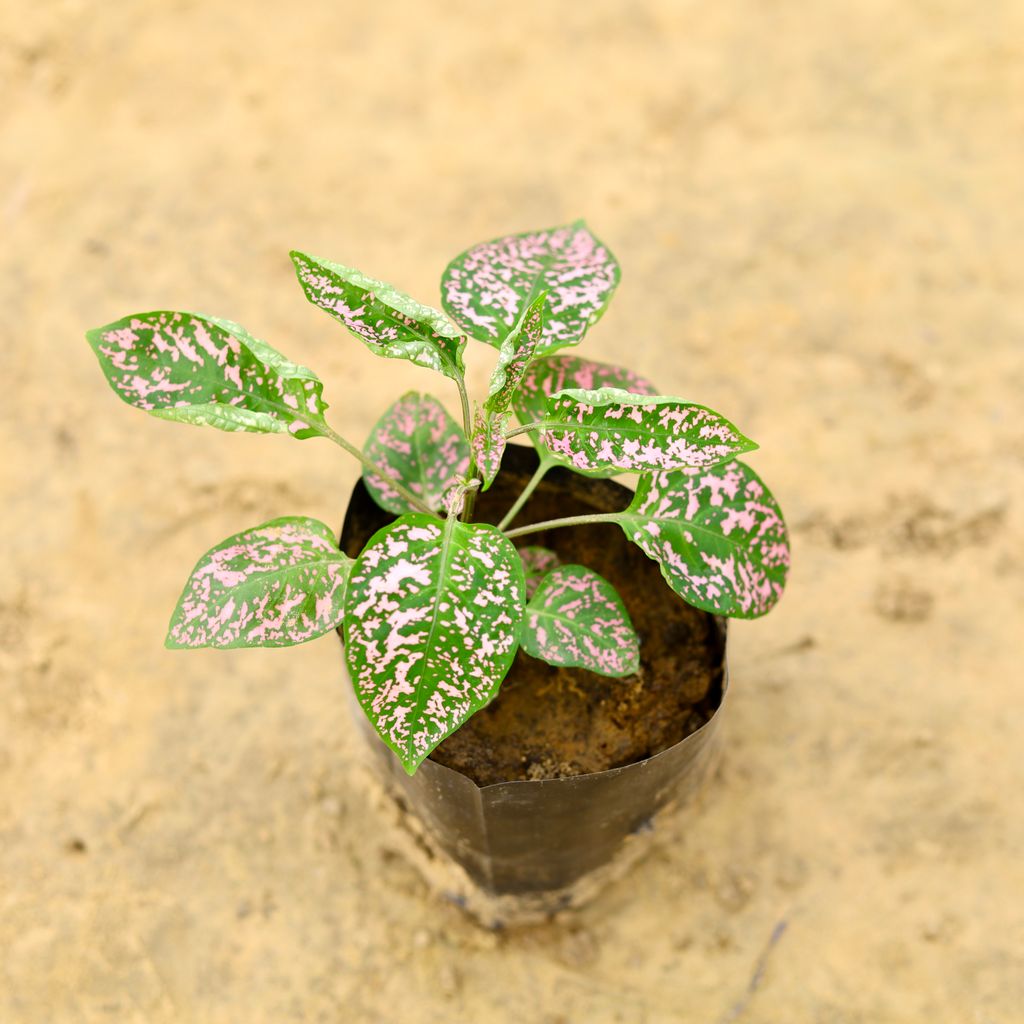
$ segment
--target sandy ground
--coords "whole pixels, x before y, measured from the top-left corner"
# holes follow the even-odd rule
[[[1024,7],[1018,2],[515,3],[97,3],[5,0],[0,31],[0,327],[2,535],[0,602],[0,1022],[603,1022],[1007,1024],[1024,1021],[1024,771],[1020,652],[1024,584]],[[410,386],[451,394],[424,370],[376,360],[301,297],[285,253],[297,246],[356,265],[434,303],[442,265],[469,242],[586,215],[624,264],[624,285],[585,348],[727,413],[764,447],[752,460],[788,510],[797,556],[789,594],[772,617],[735,628],[726,758],[705,807],[593,905],[564,921],[516,934],[487,934],[429,892],[390,844],[354,771],[360,750],[342,697],[339,646],[330,638],[293,651],[168,653],[161,646],[166,619],[195,557],[224,536],[275,515],[303,512],[339,524],[355,468],[326,443],[202,431],[149,419],[115,401],[82,338],[82,330],[135,310],[182,307],[231,317],[322,374],[338,430],[359,440],[391,398]],[[489,374],[490,350],[475,348],[472,377],[478,388]]]

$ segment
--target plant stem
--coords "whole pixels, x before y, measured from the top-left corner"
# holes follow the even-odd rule
[[[471,441],[472,435],[472,420],[469,399],[464,380],[457,374],[454,379],[459,391],[462,411],[464,430],[467,441]],[[476,498],[477,489],[472,489],[466,493],[461,517],[461,521],[466,523],[471,522]],[[475,461],[471,460],[469,478],[479,477]]]
[[[432,515],[436,514],[433,510],[411,491],[398,481],[393,478],[365,455],[361,450],[349,442],[324,423],[324,435],[359,460],[362,465],[387,482],[403,498],[419,511]]]
[[[623,513],[605,513],[601,514],[588,514],[545,521],[514,529],[505,532],[505,536],[510,538],[548,529],[595,523],[616,523],[620,521]]]
[[[504,530],[514,519],[545,475],[556,463],[552,459],[542,458],[536,471],[514,503],[496,527],[500,530]]]
[[[472,522],[473,508],[474,510],[477,489],[468,491],[465,497],[464,502],[463,510],[461,518],[462,522],[467,523]]]
[[[545,421],[536,421],[531,423],[516,427],[506,432],[506,438],[511,438],[515,436],[535,430],[550,429],[561,427],[566,427],[565,423],[556,423]]]
[[[469,400],[465,384],[461,376],[455,376],[454,379],[459,391],[463,417],[464,431],[468,440],[471,436],[472,428],[470,406]]]

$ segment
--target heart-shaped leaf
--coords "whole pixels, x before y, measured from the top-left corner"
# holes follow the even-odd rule
[[[517,649],[523,613],[524,583],[521,562],[511,542],[489,524],[462,524],[452,517],[443,522],[423,514],[410,514],[375,533],[357,560],[349,577],[344,631],[347,662],[357,697],[374,727],[411,775],[432,749],[495,696]]]
[[[660,565],[665,580],[690,605],[721,615],[750,618],[766,614],[781,596],[791,560],[787,529],[777,503],[757,475],[742,462],[734,461],[705,469],[687,469],[641,477],[634,499],[619,521],[627,536]]]
[[[620,279],[619,266],[610,252],[588,229],[581,220],[569,225],[507,236],[477,245],[455,258],[445,270],[441,282],[443,307],[456,322],[475,338],[498,346],[514,329],[522,313],[542,291],[550,292],[539,355],[580,342],[588,328],[600,318]]]
[[[439,311],[420,303],[386,283],[371,278],[354,269],[293,250],[291,254],[298,278],[309,301],[327,312],[356,335],[377,355],[388,358],[400,358],[438,371],[453,379],[461,379],[465,369],[462,354],[467,338]]]
[[[468,472],[470,455],[469,444],[462,429],[435,397],[410,391],[392,405],[375,425],[364,447],[367,457],[386,472],[386,478],[364,469],[363,478],[370,495],[382,508],[399,515],[413,510],[409,502],[396,491],[389,481],[396,481],[403,484],[433,509],[441,509],[446,493],[457,479]]]
[[[506,445],[505,431],[510,414],[484,414],[477,408],[474,418],[474,429],[471,441],[471,449],[474,462],[482,480],[481,490],[485,491],[491,486],[499,470]]]
[[[543,579],[527,606],[521,641],[522,647],[528,654],[557,666],[580,667],[602,675],[618,677],[635,673],[639,667],[639,642],[628,614],[617,591],[608,581],[595,572],[580,565],[565,565],[550,571]]]
[[[568,390],[556,393],[548,399],[545,421],[559,425],[542,431],[541,438],[546,447],[580,471],[606,470],[633,472],[709,466],[756,448],[756,444],[745,437],[727,420],[718,413],[675,397],[636,395],[620,389],[604,388],[597,390]]]
[[[528,367],[520,387],[513,400],[513,407],[520,423],[527,424],[544,420],[548,396],[566,389],[576,388],[587,390],[615,387],[638,394],[655,395],[658,389],[651,381],[625,368],[583,359],[575,356],[556,355],[533,360]],[[568,463],[568,459],[551,453],[540,438],[537,431],[529,435],[542,459],[547,462]],[[584,475],[596,477],[614,476],[614,471],[595,471]]]
[[[195,648],[280,647],[302,643],[335,629],[343,619],[345,587],[353,562],[339,550],[331,529],[315,519],[294,516],[279,518],[234,535],[208,551],[194,567],[172,617],[165,645],[170,648]]]
[[[544,307],[547,296],[546,292],[540,295],[526,310],[516,331],[511,334],[501,343],[498,360],[490,380],[489,396],[484,405],[487,411],[500,414],[508,411],[527,371],[541,338],[544,320]]]
[[[527,546],[518,549],[525,575],[526,597],[530,598],[534,595],[543,577],[550,571],[560,564],[560,559],[554,551],[540,546]]]
[[[221,430],[283,433],[304,439],[321,433],[326,405],[322,397],[322,384],[311,370],[290,362],[283,355],[230,321],[184,312],[160,311],[133,315],[86,333],[110,386],[126,403],[166,419],[213,426]]]

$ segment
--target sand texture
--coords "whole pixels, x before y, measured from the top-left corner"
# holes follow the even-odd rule
[[[283,1024],[287,1021],[428,1024],[1018,1024],[1024,1020],[1024,616],[1024,6],[1018,0],[692,3],[435,3],[7,2],[0,5],[0,968],[2,1024]],[[177,307],[231,318],[322,375],[334,427],[357,442],[402,390],[429,389],[458,408],[447,381],[406,364],[379,361],[301,296],[286,255],[296,247],[358,267],[434,304],[444,263],[471,242],[584,216],[619,256],[624,283],[583,349],[723,412],[763,447],[749,458],[786,509],[795,547],[790,591],[772,616],[733,629],[724,759],[698,811],[656,834],[653,853],[588,907],[561,920],[516,932],[488,933],[429,890],[395,845],[359,775],[360,741],[349,721],[334,637],[291,650],[184,653],[162,649],[167,618],[194,560],[217,540],[277,515],[305,513],[339,526],[357,467],[326,442],[218,432],[157,421],[116,401],[83,338],[84,330],[135,311]],[[472,347],[470,379],[479,395],[491,370],[493,350]]]

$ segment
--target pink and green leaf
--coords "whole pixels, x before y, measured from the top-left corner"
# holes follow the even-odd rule
[[[320,521],[303,517],[282,517],[236,534],[209,550],[194,567],[171,619],[165,646],[172,648],[284,647],[302,643],[335,629],[343,620],[345,587],[354,562],[339,550],[332,531]]]
[[[578,471],[641,472],[710,466],[756,448],[756,444],[741,434],[733,424],[714,411],[674,397],[636,395],[620,389],[605,388],[597,390],[570,389],[556,393],[548,399],[544,420],[549,426],[541,431],[541,440],[548,449]]]
[[[517,417],[522,424],[543,420],[546,411],[548,398],[555,393],[569,389],[594,390],[605,388],[617,388],[637,394],[656,395],[658,389],[650,380],[625,368],[584,359],[577,356],[557,355],[534,359],[529,365],[513,402]]]
[[[467,339],[441,312],[418,302],[392,286],[363,274],[357,270],[293,250],[291,255],[298,278],[308,300],[342,323],[377,355],[388,358],[400,358],[438,371],[453,379],[461,379],[465,369],[462,355]]]
[[[505,433],[510,413],[499,414],[483,413],[477,408],[474,418],[474,429],[470,444],[474,462],[482,480],[481,490],[485,491],[491,486],[499,470],[507,442]]]
[[[364,454],[385,472],[384,477],[364,469],[363,478],[370,495],[382,508],[399,515],[414,510],[392,485],[393,480],[403,484],[432,509],[441,509],[447,491],[468,471],[470,455],[469,444],[462,429],[435,397],[410,391],[392,405],[373,428],[364,448]]]
[[[473,337],[498,347],[513,332],[523,312],[543,290],[548,292],[548,304],[538,356],[579,343],[590,326],[600,318],[620,279],[619,266],[609,250],[589,230],[581,220],[572,224],[506,236],[474,246],[451,261],[441,278],[442,304],[450,316]]]
[[[742,462],[734,461],[703,469],[685,469],[642,476],[633,501],[619,521],[626,535],[659,565],[666,581],[689,604],[716,614],[745,618],[759,617],[770,610],[782,594],[790,563],[788,532],[778,505],[757,474]]]
[[[516,330],[501,342],[498,361],[490,379],[489,396],[485,404],[485,410],[495,413],[504,413],[508,411],[533,358],[542,335],[544,320],[544,308],[548,294],[544,292],[526,309]]]
[[[583,668],[602,675],[618,677],[634,674],[639,668],[639,641],[620,596],[609,582],[594,571],[579,565],[564,565],[547,573],[527,605],[521,640],[522,647],[528,654],[557,666]]]
[[[550,549],[540,546],[526,546],[518,549],[525,575],[526,595],[528,599],[532,597],[540,584],[542,578],[549,572],[561,564],[558,555]]]
[[[528,367],[513,403],[517,418],[523,425],[544,420],[548,398],[559,391],[575,388],[587,390],[615,387],[637,394],[654,395],[658,389],[650,380],[625,368],[583,359],[575,356],[557,355],[533,360]],[[529,435],[542,459],[567,464],[570,460],[551,453],[540,438],[537,431]],[[613,476],[615,471],[596,471],[585,475],[597,477]]]
[[[347,663],[359,703],[385,743],[399,756],[407,772],[412,774],[431,750],[494,697],[515,656],[523,617],[524,587],[522,564],[512,543],[489,524],[462,524],[453,517],[442,522],[424,514],[409,514],[374,534],[351,570],[347,591],[344,633]]]
[[[161,418],[215,427],[222,430],[290,434],[300,439],[319,435],[324,428],[323,415],[327,407],[322,397],[322,384],[313,372],[293,362],[231,321],[184,312],[158,311],[132,315],[87,333],[88,340],[111,387],[124,402]]]

